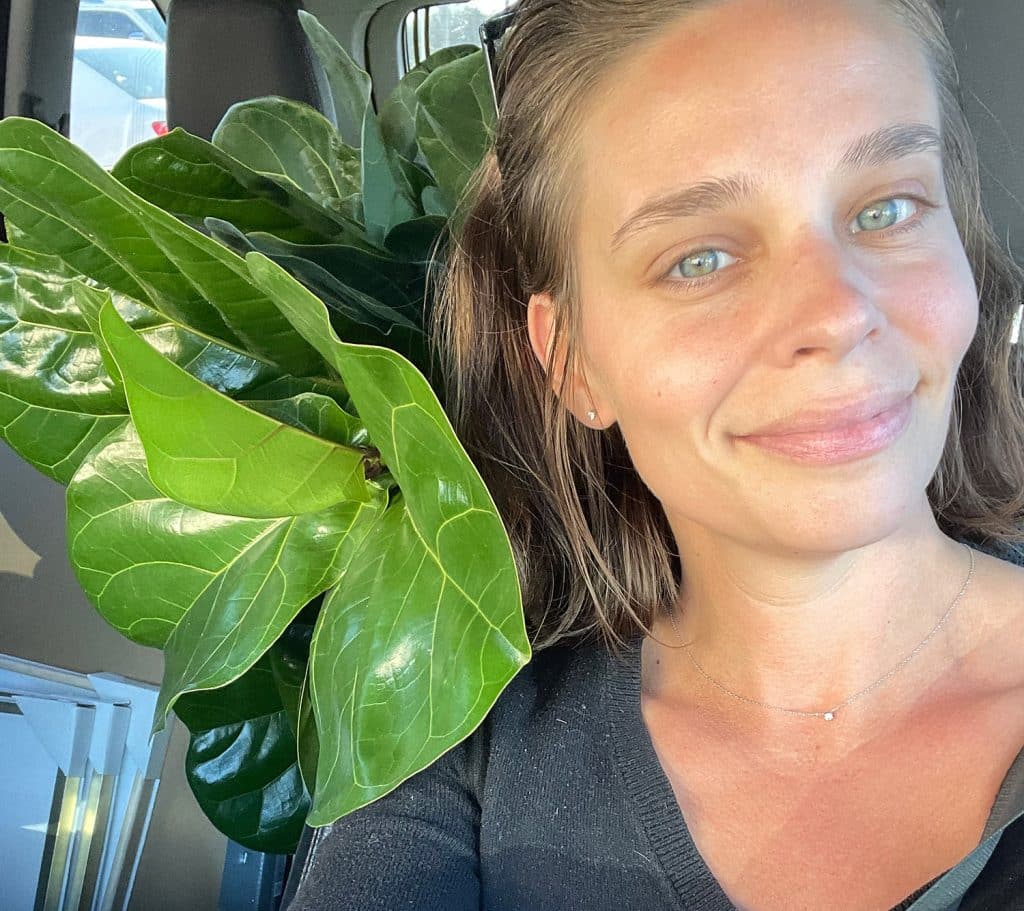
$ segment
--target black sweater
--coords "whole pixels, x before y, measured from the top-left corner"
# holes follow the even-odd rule
[[[561,645],[539,652],[505,689],[482,726],[448,753],[383,797],[328,826],[311,832],[310,848],[289,881],[302,877],[287,911],[679,911],[736,911],[696,849],[640,712],[640,635],[620,661],[598,643]],[[1010,767],[993,806],[980,845],[954,867],[914,891],[895,908],[918,911],[1011,911],[1024,908],[1024,836],[1024,812],[1024,749]]]

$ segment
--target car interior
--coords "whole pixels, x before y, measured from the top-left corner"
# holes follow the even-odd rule
[[[333,120],[339,116],[331,104],[324,69],[301,24],[299,10],[311,13],[373,78],[372,103],[377,109],[407,71],[441,47],[479,42],[480,24],[510,6],[499,0],[0,0],[0,93],[4,115],[36,119],[69,138],[109,171],[129,148],[179,128],[208,140],[229,108],[240,101],[274,95],[302,102]],[[161,683],[161,652],[126,641],[104,625],[78,589],[65,558],[63,489],[0,446],[0,654],[67,675],[110,673],[152,685]],[[258,852],[226,837],[198,810],[181,769],[188,735],[176,719],[159,768],[152,774],[149,813],[137,824],[117,888],[81,890],[75,908],[196,909],[284,911],[301,881],[322,830],[305,825],[293,853]],[[1018,0],[937,0],[958,58],[964,104],[978,140],[985,204],[999,234],[1019,263],[1024,266],[1024,120],[1018,98],[1024,83],[1024,5]],[[23,820],[0,828],[3,857],[24,856],[23,870],[0,863],[0,911],[71,907],[66,897],[40,898],[56,848],[44,819],[33,827]],[[18,776],[29,775],[16,762],[11,787],[21,789]],[[80,874],[98,884],[103,871],[96,868]],[[354,126],[336,123],[343,135]]]

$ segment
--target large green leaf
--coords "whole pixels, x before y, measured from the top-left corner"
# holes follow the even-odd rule
[[[406,360],[389,349],[343,343],[332,331],[324,304],[266,257],[253,253],[245,258],[256,280],[293,324],[338,370],[370,435],[402,489],[354,557],[343,584],[328,595],[318,621],[310,654],[312,698],[320,741],[311,825],[324,825],[390,791],[470,734],[481,722],[509,681],[531,658],[519,585],[508,536],[492,499],[424,377]]]
[[[362,194],[365,226],[367,235],[372,242],[381,247],[388,232],[396,225],[422,216],[419,200],[422,189],[421,184],[411,182],[406,168],[397,153],[384,144],[378,120],[372,109],[367,107],[362,136]]]
[[[269,519],[253,519],[203,512],[163,496],[149,478],[144,451],[135,427],[128,421],[95,447],[72,480],[67,494],[67,537],[71,564],[85,593],[108,623],[133,641],[165,650],[165,667],[154,730],[161,730],[167,710],[182,693],[224,686],[246,671],[275,642],[305,605],[339,581],[362,537],[371,531],[386,503],[387,491],[372,484],[368,503],[345,503],[319,512]]]
[[[453,211],[471,175],[482,160],[491,140],[495,117],[485,60],[481,51],[446,64],[430,73],[416,91],[419,104],[416,113],[419,145],[445,197],[449,211]]]
[[[89,302],[104,302],[106,295],[60,273],[64,265],[58,260],[6,245],[0,247],[0,289],[0,435],[27,461],[58,482],[66,486],[86,455],[100,440],[129,417],[123,390],[97,342],[99,306],[92,312]],[[115,294],[116,306],[126,322],[163,356],[187,370],[192,376],[229,396],[285,399],[303,392],[317,392],[345,403],[348,397],[339,381],[288,378],[288,391],[276,386],[284,378],[279,369],[203,338],[141,303]]]
[[[237,680],[219,689],[185,694],[175,705],[175,712],[192,734],[185,759],[186,778],[201,808],[214,825],[229,838],[254,851],[293,854],[298,844],[311,800],[299,771],[295,727],[288,707],[295,680],[282,676],[274,668],[284,666],[275,660],[280,648],[276,642],[265,656]]]
[[[465,56],[479,51],[478,45],[462,44],[442,48],[431,54],[419,64],[404,75],[381,108],[379,115],[382,134],[386,143],[406,159],[414,162],[420,156],[416,133],[416,109],[419,103],[416,91],[430,73],[439,67]]]
[[[210,143],[178,128],[163,136],[131,147],[113,168],[112,174],[134,193],[201,231],[205,217],[216,217],[240,226],[247,231],[265,231],[287,240],[303,243],[342,242],[359,244],[362,232],[358,225],[325,211],[292,185],[257,172]]]
[[[265,565],[260,584],[243,602],[237,595],[228,603],[215,592],[200,597],[183,616],[164,645],[165,667],[153,730],[162,730],[166,713],[182,693],[220,687],[244,673],[280,637],[305,604],[343,577],[368,534],[374,533],[388,494],[376,485],[368,502],[342,504],[310,528],[309,514],[294,517],[277,533],[262,541],[254,541],[245,556],[246,574],[254,574],[255,564]]]
[[[102,337],[117,361],[124,384],[132,418],[142,440],[152,481],[166,495],[194,508],[233,516],[266,517],[291,516],[323,509],[344,501],[366,502],[371,497],[365,476],[362,450],[318,438],[252,410],[199,381],[139,338],[109,303],[100,315]]]
[[[343,140],[350,146],[358,147],[365,111],[369,107],[372,88],[370,76],[360,67],[327,29],[323,27],[315,17],[301,9],[298,13],[301,25],[326,74],[333,101],[334,122]]]
[[[128,408],[122,391],[110,380],[88,323],[75,304],[74,288],[80,282],[38,269],[32,254],[4,247],[9,266],[0,265],[0,436],[23,458],[51,478],[66,486],[89,451],[104,437],[127,419]],[[152,314],[135,311],[127,317],[136,328],[145,328]]]
[[[269,360],[299,377],[320,372],[323,366],[314,349],[294,332],[269,300],[252,284],[241,261],[220,244],[132,193],[69,141],[36,120],[12,117],[0,121],[0,206],[6,217],[32,238],[32,248],[59,256],[73,269],[107,287],[146,304],[205,335]]]
[[[213,144],[254,171],[292,184],[320,205],[349,219],[362,220],[360,164],[359,152],[342,142],[335,127],[322,115],[307,105],[285,98],[271,97],[237,103],[228,110],[213,134]]]

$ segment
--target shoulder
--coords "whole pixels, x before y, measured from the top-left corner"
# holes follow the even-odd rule
[[[593,641],[571,641],[559,643],[534,653],[530,660],[509,683],[498,698],[491,712],[493,724],[537,724],[556,719],[558,714],[591,705],[599,699],[609,655],[602,643]]]
[[[564,750],[569,739],[578,747],[581,733],[586,741],[600,732],[599,704],[608,654],[600,643],[581,644],[564,642],[533,653],[531,659],[503,689],[479,726],[434,763],[429,775],[454,774],[479,798],[487,787],[488,780],[520,765],[524,756],[529,756],[532,763],[544,764],[551,753]]]
[[[982,546],[974,545],[976,561],[975,589],[972,598],[977,608],[972,617],[972,647],[968,659],[968,667],[973,671],[972,677],[983,691],[1011,696],[1019,711],[1024,711],[1024,545],[999,544]]]

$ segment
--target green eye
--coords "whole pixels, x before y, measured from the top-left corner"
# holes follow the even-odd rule
[[[677,261],[673,273],[677,267],[681,276],[688,279],[698,279],[715,273],[724,265],[728,265],[728,260],[735,259],[723,250],[709,248],[694,252]]]
[[[870,231],[887,228],[904,219],[899,217],[904,207],[912,208],[914,200],[902,197],[883,200],[872,204],[860,212],[855,222],[859,230]]]
[[[687,277],[699,277],[713,272],[718,260],[718,251],[708,250],[697,253],[681,261],[683,266],[681,273]]]

